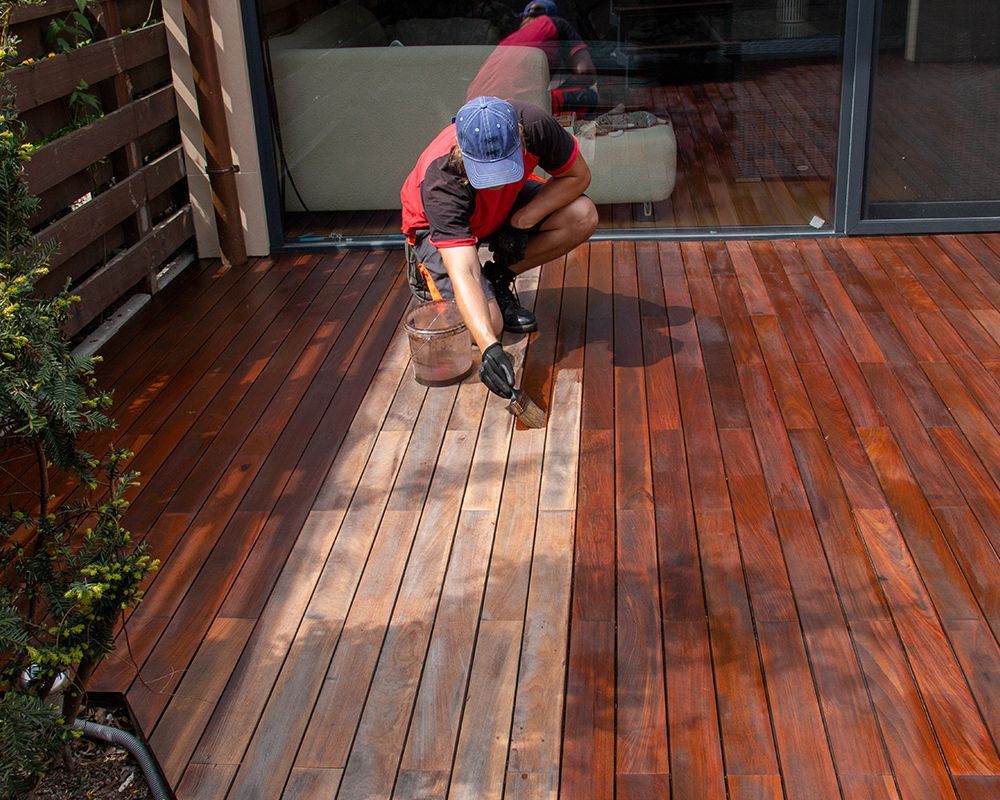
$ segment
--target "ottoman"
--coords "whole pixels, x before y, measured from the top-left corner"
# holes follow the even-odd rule
[[[626,130],[619,135],[585,137],[580,139],[581,152],[585,158],[592,173],[592,183],[586,194],[597,204],[636,203],[650,204],[666,199],[673,190],[676,177],[676,141],[672,126],[668,123],[647,128]]]

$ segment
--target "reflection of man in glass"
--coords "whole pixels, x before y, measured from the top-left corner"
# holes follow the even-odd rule
[[[503,397],[511,397],[514,386],[513,367],[498,340],[502,330],[526,332],[538,329],[534,315],[520,305],[514,287],[515,275],[561,256],[590,237],[597,225],[597,208],[583,193],[590,182],[590,172],[575,139],[541,108],[532,104],[487,96],[474,98],[460,109],[454,120],[426,148],[401,189],[403,231],[406,236],[408,275],[413,294],[422,299],[453,298],[484,358],[480,376],[489,389]],[[477,250],[479,242],[490,244],[494,260],[481,266]],[[531,175],[538,165],[554,177],[546,182]]]
[[[569,21],[559,16],[555,2],[551,0],[531,0],[522,11],[520,28],[502,40],[498,46],[526,46],[540,49],[545,53],[549,63],[550,73],[560,82],[551,91],[553,113],[575,110],[583,112],[592,111],[598,100],[595,68],[586,44],[580,39],[580,35]]]

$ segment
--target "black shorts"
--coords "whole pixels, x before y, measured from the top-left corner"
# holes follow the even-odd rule
[[[454,292],[451,281],[437,247],[430,243],[428,229],[416,231],[413,244],[407,241],[405,246],[408,280],[412,295],[423,301],[442,299],[454,300]],[[492,287],[480,270],[479,283],[487,300],[491,300],[495,297]]]
[[[413,295],[421,300],[454,299],[454,291],[439,251],[429,240],[429,232],[426,228],[415,232],[413,243],[406,242],[405,247],[408,281]],[[521,189],[511,209],[511,214],[527,204],[545,184],[540,180],[529,179]],[[494,296],[493,288],[480,271],[479,281],[487,300],[492,300]],[[540,223],[531,230],[537,233]],[[489,236],[482,242],[489,245]]]

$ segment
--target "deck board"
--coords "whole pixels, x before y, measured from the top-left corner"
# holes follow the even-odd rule
[[[525,278],[522,295],[539,313],[540,332],[506,339],[524,383],[550,414],[546,429],[523,431],[472,374],[459,386],[428,389],[413,382],[400,322],[409,301],[398,252],[256,260],[240,271],[207,264],[179,287],[169,307],[154,305],[109,344],[101,377],[121,389],[119,442],[130,444],[145,478],[126,520],[165,562],[96,679],[95,691],[122,692],[178,797],[494,798],[783,797],[987,797],[1000,782],[1000,557],[1000,433],[997,429],[1000,238],[969,236],[766,242],[594,243]],[[703,134],[739,99],[714,92],[674,98]]]

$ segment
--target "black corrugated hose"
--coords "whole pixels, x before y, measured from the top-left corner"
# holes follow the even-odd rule
[[[73,725],[74,729],[81,730],[86,738],[111,744],[124,749],[132,755],[138,763],[155,800],[172,800],[172,797],[149,751],[137,737],[127,731],[85,720],[77,719]]]

